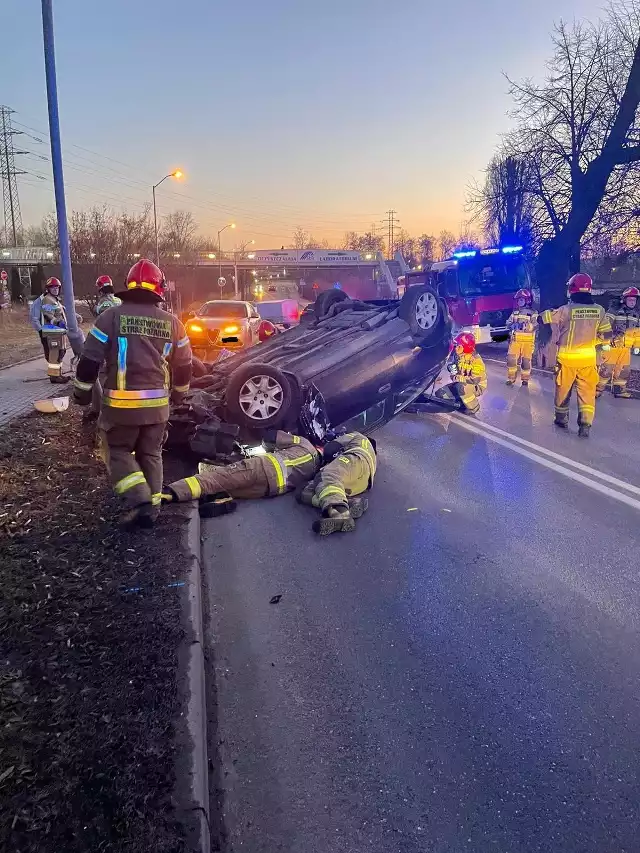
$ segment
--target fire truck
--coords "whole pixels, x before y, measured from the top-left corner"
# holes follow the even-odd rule
[[[506,322],[513,309],[514,293],[521,288],[531,288],[528,267],[523,256],[523,246],[506,246],[455,251],[450,259],[432,264],[430,269],[425,271],[412,270],[399,277],[397,283],[398,297],[402,296],[408,287],[426,283],[431,284],[445,300],[454,323],[454,331],[471,331],[479,344],[507,338]]]

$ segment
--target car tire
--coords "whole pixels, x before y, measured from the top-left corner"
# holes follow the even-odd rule
[[[347,294],[340,290],[332,289],[321,292],[318,296],[314,304],[314,315],[316,320],[320,320],[325,317],[332,306],[347,299]]]
[[[409,325],[413,337],[423,343],[432,338],[441,326],[444,318],[444,312],[441,301],[433,288],[427,285],[409,287],[400,301],[398,308],[398,316]]]
[[[271,365],[257,362],[241,365],[229,377],[226,393],[226,404],[229,414],[235,423],[244,428],[255,430],[278,428],[294,419],[298,413],[294,411],[296,405],[291,382],[281,370]]]

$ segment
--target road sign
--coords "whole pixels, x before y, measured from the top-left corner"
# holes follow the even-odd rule
[[[225,287],[226,283],[226,278],[222,276],[218,278],[218,286],[222,289]]]
[[[2,270],[0,273],[0,280],[5,281],[7,281],[8,277],[6,270],[2,269]]]

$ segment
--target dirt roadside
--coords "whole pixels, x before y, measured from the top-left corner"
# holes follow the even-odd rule
[[[144,853],[187,853],[191,848],[175,798],[176,721],[184,710],[178,682],[180,646],[190,642],[181,612],[185,580],[182,528],[186,522],[179,512],[165,512],[164,523],[151,533],[123,534],[115,525],[116,508],[105,474],[76,410],[59,417],[34,414],[13,423],[0,432],[0,712],[0,849],[20,853]]]

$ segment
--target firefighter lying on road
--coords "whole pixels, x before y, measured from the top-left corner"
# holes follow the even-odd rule
[[[456,403],[460,411],[474,414],[478,412],[480,407],[478,399],[487,388],[487,377],[485,365],[481,357],[476,351],[476,343],[473,334],[462,332],[454,340],[454,350],[447,365],[452,381],[435,392],[435,397],[444,401]]]
[[[275,429],[265,441],[271,452],[261,455],[257,455],[230,465],[220,466],[210,466],[202,473],[172,483],[163,489],[163,502],[201,500],[220,495],[219,501],[212,501],[211,515],[234,510],[233,498],[249,499],[277,496],[296,489],[313,478],[321,464],[321,454],[315,446],[305,438]]]
[[[355,529],[355,519],[361,517],[368,508],[368,500],[360,496],[372,487],[377,465],[375,442],[356,432],[338,436],[327,443],[323,449],[323,466],[313,481],[306,486],[297,496],[300,503],[313,506],[321,510],[323,516],[313,523],[312,529],[321,535],[328,535],[335,532],[349,532]]]

